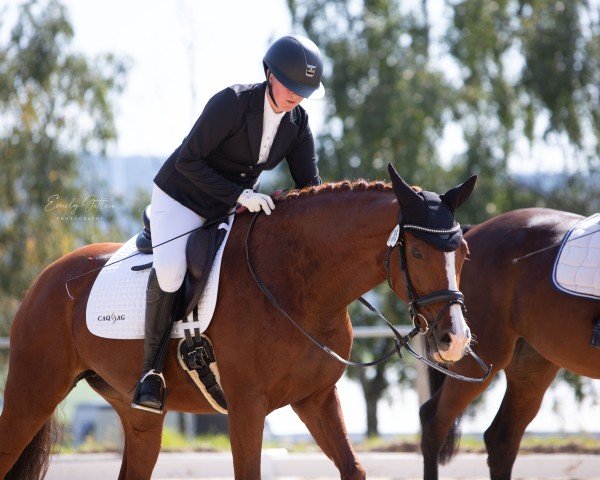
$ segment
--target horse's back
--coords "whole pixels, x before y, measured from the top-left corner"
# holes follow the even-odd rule
[[[472,288],[478,288],[482,285],[487,285],[489,289],[500,288],[508,295],[508,284],[513,288],[530,288],[535,280],[542,280],[551,287],[550,273],[561,241],[567,232],[584,217],[573,213],[543,208],[529,208],[514,210],[501,214],[471,228],[465,235],[470,251],[470,261],[464,264],[464,282]],[[483,283],[478,285],[477,279],[482,279]]]
[[[489,261],[493,260],[495,268],[509,269],[515,259],[539,249],[545,248],[559,242],[570,228],[584,217],[573,213],[543,208],[528,208],[510,211],[494,217],[469,229],[465,236],[471,252],[471,258],[482,257]]]

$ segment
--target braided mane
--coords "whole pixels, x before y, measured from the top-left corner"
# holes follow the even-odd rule
[[[290,190],[282,200],[290,200],[305,197],[341,191],[392,191],[391,183],[377,180],[373,181],[362,179],[358,179],[353,181],[348,180],[344,180],[336,182],[329,182],[316,186],[306,187],[299,190]],[[422,191],[421,187],[413,186],[412,188],[417,192]]]

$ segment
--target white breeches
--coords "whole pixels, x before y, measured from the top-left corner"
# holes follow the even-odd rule
[[[156,271],[158,282],[161,289],[166,292],[175,292],[182,285],[186,271],[186,246],[189,234],[160,245],[160,244],[189,231],[199,227],[205,223],[205,219],[196,213],[179,203],[154,184],[152,192],[150,222],[153,251],[153,266]]]

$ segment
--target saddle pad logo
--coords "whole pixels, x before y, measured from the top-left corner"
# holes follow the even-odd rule
[[[118,314],[113,313],[104,315],[98,315],[97,320],[97,321],[102,322],[110,322],[114,323],[118,321],[125,321],[126,319],[126,315],[124,314]]]

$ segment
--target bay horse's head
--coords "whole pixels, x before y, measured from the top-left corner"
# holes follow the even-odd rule
[[[471,194],[477,178],[476,174],[442,195],[407,185],[390,163],[388,169],[400,209],[398,224],[387,243],[390,248],[389,260],[395,259],[392,250],[396,250],[400,269],[390,263],[388,267],[390,283],[392,285],[392,274],[396,273],[405,285],[410,314],[414,324],[426,335],[433,358],[439,362],[449,363],[457,361],[462,357],[471,341],[471,334],[465,320],[465,310],[462,293],[458,290],[461,269],[468,252],[468,248],[459,224],[455,221],[454,212]],[[396,291],[402,297],[402,292]]]

